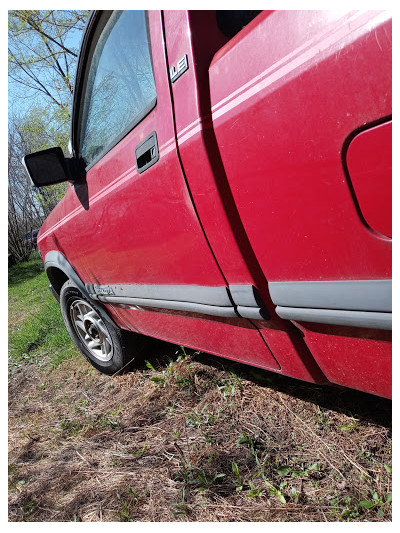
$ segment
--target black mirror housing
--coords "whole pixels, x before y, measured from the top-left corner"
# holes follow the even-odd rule
[[[83,170],[77,160],[65,158],[61,147],[55,147],[27,155],[22,159],[22,163],[28,176],[31,178],[35,186],[40,187],[47,186],[67,181],[75,181],[79,179]]]

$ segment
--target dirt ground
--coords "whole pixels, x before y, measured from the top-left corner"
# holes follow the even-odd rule
[[[79,356],[64,362],[52,371],[47,366],[23,365],[9,375],[9,521],[303,521],[391,521],[391,402],[361,393],[339,388],[315,386],[196,352],[183,356],[180,347],[156,342],[147,358],[128,374],[111,378],[100,374]]]

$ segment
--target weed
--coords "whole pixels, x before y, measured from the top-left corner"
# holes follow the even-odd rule
[[[33,498],[29,497],[27,497],[23,502],[23,508],[22,506],[23,514],[23,520],[25,521],[35,510],[38,504],[37,503]]]
[[[219,478],[225,477],[225,474],[223,473],[214,472],[212,475],[208,475],[202,468],[202,470],[198,470],[196,474],[197,479],[200,481],[201,485],[197,492],[199,492],[210,489],[216,482]]]
[[[314,418],[314,422],[317,428],[321,430],[329,427],[330,424],[329,415],[319,410],[318,410],[315,417]]]
[[[90,427],[99,429],[106,428],[119,429],[120,425],[118,418],[121,410],[121,406],[113,410],[106,411],[103,415],[98,415],[95,419],[90,425]]]
[[[194,385],[193,379],[182,376],[175,376],[175,384],[178,385],[179,390],[188,390],[188,397],[189,395],[190,397],[192,388]]]
[[[260,461],[256,452],[254,455],[259,471],[254,474],[254,477],[261,477],[269,490],[269,495],[276,495],[282,503],[286,503],[286,500],[281,490],[283,488],[287,485],[286,481],[281,482],[278,490],[267,478],[265,471],[265,463]]]
[[[300,493],[297,491],[295,487],[292,487],[291,492],[291,497],[294,501],[297,504],[299,500]]]
[[[265,494],[265,490],[260,489],[260,488],[255,486],[253,482],[249,481],[250,490],[247,492],[246,497],[251,498],[261,498]]]
[[[173,509],[173,513],[175,517],[180,516],[182,521],[183,519],[191,514],[191,509],[185,500],[185,489],[186,488],[182,487],[181,496],[181,502],[179,503],[171,504],[171,508]]]
[[[288,483],[285,481],[281,482],[278,489],[263,476],[263,480],[265,484],[268,487],[269,491],[269,495],[276,495],[278,498],[282,503],[286,503],[286,500],[284,495],[283,494],[281,489],[285,487]]]
[[[207,443],[207,444],[212,445],[216,442],[215,441],[210,435],[209,436],[206,432],[202,431],[202,434],[204,438]]]
[[[358,425],[354,417],[351,417],[351,422],[347,423],[349,424],[341,425],[340,428],[341,430],[351,432],[357,429],[358,429]]]
[[[141,457],[145,452],[147,450],[147,446],[145,445],[140,449],[133,451],[132,454],[133,455],[137,457]]]
[[[238,491],[238,492],[243,490],[243,481],[241,476],[239,472],[238,466],[236,462],[232,462],[232,471],[236,479],[236,491]]]
[[[215,424],[218,420],[219,415],[221,410],[219,409],[216,415],[208,411],[209,404],[205,404],[202,409],[198,411],[194,409],[189,413],[184,414],[186,421],[187,425],[200,428],[203,425],[210,425]]]
[[[282,465],[277,468],[278,475],[285,476],[289,475],[293,478],[302,477],[308,477],[309,471],[319,471],[320,467],[317,462],[310,466],[306,466],[302,463],[300,469],[295,469],[287,465]]]
[[[133,520],[130,516],[130,514],[127,502],[123,499],[121,501],[123,509],[120,513],[123,522],[133,522]]]
[[[64,431],[68,432],[71,436],[76,435],[82,431],[83,430],[83,426],[81,422],[80,421],[76,421],[70,420],[66,418],[62,418],[60,422],[60,428]]]
[[[230,371],[230,378],[221,380],[221,385],[218,385],[218,391],[222,393],[225,400],[227,400],[229,396],[234,396],[237,389],[242,390],[242,385],[240,380],[238,376],[232,371]]]
[[[255,457],[256,455],[255,448],[255,444],[253,440],[248,434],[244,433],[242,433],[240,437],[236,440],[236,444],[239,448],[239,446],[243,446],[249,448],[250,452],[249,455]]]

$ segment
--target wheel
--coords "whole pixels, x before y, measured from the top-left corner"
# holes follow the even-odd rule
[[[93,366],[103,373],[111,375],[117,372],[121,373],[130,369],[134,361],[143,349],[144,339],[143,335],[122,330],[114,323],[100,304],[87,299],[73,282],[69,280],[62,287],[60,294],[60,302],[62,314],[66,327],[72,339],[77,347]]]

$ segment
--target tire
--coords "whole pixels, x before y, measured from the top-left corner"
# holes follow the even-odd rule
[[[77,348],[92,365],[101,372],[110,375],[130,370],[137,357],[143,349],[145,337],[139,334],[126,331],[121,329],[115,324],[101,305],[83,295],[78,288],[72,281],[68,280],[61,288],[60,297],[61,312],[68,332]]]

